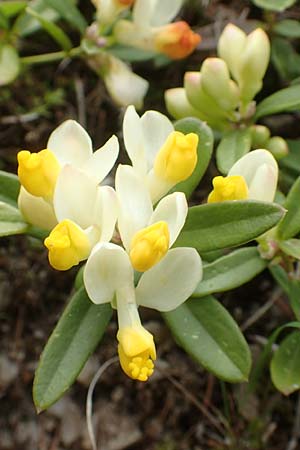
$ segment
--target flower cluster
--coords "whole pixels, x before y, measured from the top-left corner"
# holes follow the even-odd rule
[[[30,224],[49,230],[49,234],[44,243],[48,250],[49,261],[52,267],[58,270],[66,270],[87,259],[84,271],[84,283],[90,299],[96,304],[111,303],[118,313],[119,330],[117,335],[120,363],[125,373],[134,379],[145,381],[152,374],[156,355],[153,336],[142,326],[138,311],[139,306],[151,307],[160,311],[169,311],[183,303],[193,292],[202,277],[202,267],[200,255],[192,248],[171,248],[184,225],[188,209],[185,195],[180,192],[168,193],[171,188],[191,175],[197,163],[198,134],[190,133],[185,135],[176,131],[167,117],[155,111],[148,111],[140,118],[132,105],[126,111],[123,130],[125,145],[132,165],[119,165],[116,172],[115,189],[102,183],[118,158],[119,143],[114,135],[103,147],[93,153],[91,141],[87,133],[77,122],[69,120],[60,125],[50,136],[46,149],[34,154],[22,149],[18,154],[18,174],[22,186],[19,195],[19,207],[24,217]]]
[[[18,173],[21,186],[18,203],[24,218],[31,224],[50,231],[44,242],[47,249],[50,265],[57,270],[67,270],[85,260],[83,280],[89,297],[95,304],[110,303],[117,310],[119,329],[117,335],[120,364],[125,373],[133,379],[146,381],[153,371],[156,354],[153,336],[142,326],[138,310],[139,305],[166,312],[176,308],[191,296],[202,277],[202,265],[200,256],[194,248],[172,247],[184,226],[188,211],[187,200],[183,192],[168,192],[176,190],[176,185],[191,176],[197,164],[198,154],[198,135],[192,132],[185,134],[175,130],[173,125],[167,117],[157,111],[148,111],[140,117],[133,106],[128,106],[124,117],[123,130],[124,142],[131,164],[117,166],[114,188],[103,183],[117,160],[119,149],[118,139],[113,135],[105,145],[93,153],[90,137],[76,121],[67,120],[52,133],[45,149],[35,154],[22,149],[18,154]],[[226,177],[217,176],[213,180],[213,190],[208,197],[208,203],[247,199],[273,201],[277,185],[278,167],[273,155],[266,150],[260,149],[248,153],[235,163]]]
[[[233,24],[229,24],[225,28],[220,37],[218,44],[218,57],[208,57],[203,63],[200,71],[186,72],[184,79],[184,87],[166,90],[165,97],[168,110],[175,118],[179,118],[191,115],[206,121],[215,128],[221,130],[226,129],[227,124],[231,122],[237,122],[252,115],[255,110],[253,99],[262,87],[262,81],[268,65],[270,56],[270,43],[266,34],[262,29],[257,28],[247,36],[243,31]]]
[[[189,25],[183,21],[171,23],[183,4],[183,0],[92,0],[97,10],[97,18],[98,26],[93,39],[96,43],[100,40],[99,46],[103,46],[102,41],[106,43],[105,30],[110,29],[112,33],[110,39],[114,45],[125,46],[125,48],[138,49],[147,54],[154,56],[160,54],[174,60],[185,58],[194,51],[201,40],[200,36],[192,31]],[[122,106],[133,104],[139,109],[142,105],[143,99],[148,89],[148,82],[133,72],[129,66],[111,52],[108,45],[107,51],[92,53],[88,58],[89,66],[102,77],[111,96],[116,103]],[[132,15],[131,20],[122,18],[123,15],[129,12],[132,7]]]

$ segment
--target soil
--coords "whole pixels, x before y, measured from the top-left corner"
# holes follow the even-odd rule
[[[256,393],[243,404],[245,385],[231,385],[220,381],[200,367],[177,346],[159,314],[149,310],[141,310],[143,323],[155,336],[158,352],[157,370],[147,383],[137,383],[127,378],[116,363],[106,370],[97,385],[94,395],[93,416],[98,448],[102,450],[295,450],[300,449],[298,441],[300,406],[298,393],[285,398],[273,388],[267,368]],[[86,426],[85,404],[88,387],[99,366],[116,354],[116,317],[112,320],[98,349],[89,360],[77,381],[58,403],[39,415],[35,411],[31,392],[34,373],[42,350],[69,297],[76,274],[75,268],[65,273],[56,272],[49,267],[45,250],[39,241],[25,236],[15,236],[1,239],[0,258],[0,450],[87,450],[92,449]],[[66,118],[73,118],[81,122],[92,137],[95,148],[99,147],[114,133],[121,137],[122,111],[113,104],[99,79],[87,69],[82,60],[33,67],[25,72],[11,86],[3,88],[0,94],[0,159],[1,169],[16,173],[16,152],[24,148],[34,151],[44,148],[51,131]],[[204,36],[200,50],[184,61],[158,68],[149,62],[135,65],[136,72],[150,80],[151,87],[145,103],[145,110],[152,108],[164,112],[163,94],[164,88],[181,85],[184,71],[191,69],[195,70],[206,56],[214,53],[218,33],[228,21],[234,21],[246,29],[261,16],[261,11],[246,1],[194,1],[185,6],[182,17],[190,22]],[[276,327],[292,319],[292,314],[285,297],[266,271],[247,285],[218,297],[244,329],[255,359],[266,339]],[[23,55],[56,50],[52,42],[42,34],[29,37],[23,49]],[[266,314],[252,323],[247,320],[270,298],[275,299]],[[275,72],[270,70],[266,93],[275,91],[281,84]],[[295,137],[295,116],[290,127],[282,132],[283,137]],[[197,191],[195,200],[204,200],[206,185]],[[92,14],[90,8],[81,2],[88,17]],[[299,7],[291,10],[298,18]],[[120,161],[127,158],[121,153]]]

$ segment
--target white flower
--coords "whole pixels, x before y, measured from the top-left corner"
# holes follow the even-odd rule
[[[142,381],[146,381],[153,371],[156,354],[153,336],[142,326],[138,312],[139,305],[156,309],[160,311],[169,311],[177,307],[191,295],[201,278],[202,273],[200,257],[194,248],[178,248],[170,250],[165,258],[154,267],[143,274],[135,289],[134,282],[134,273],[129,256],[124,249],[114,244],[108,243],[100,243],[95,246],[87,262],[84,272],[84,281],[87,292],[91,300],[97,304],[111,302],[113,306],[117,308],[118,315],[119,329],[117,336],[119,343],[118,349],[121,366],[124,371],[129,377]]]
[[[48,141],[46,149],[36,153],[32,153],[23,150],[18,153],[18,160],[19,164],[18,171],[21,187],[18,203],[21,211],[27,221],[36,226],[50,230],[57,221],[53,208],[53,198],[57,181],[64,166],[69,165],[79,169],[98,184],[105,178],[115,163],[118,153],[119,148],[117,138],[114,136],[100,149],[93,153],[91,139],[85,130],[75,120],[67,120],[52,132]]]
[[[129,8],[134,2],[134,0],[92,0],[92,2],[95,6],[97,10],[97,18],[99,23],[104,25],[111,24],[118,16],[121,12]]]
[[[133,106],[129,106],[126,111],[123,124],[123,132],[125,145],[126,149],[135,171],[145,182],[150,192],[151,197],[153,204],[157,201],[179,182],[189,177],[192,173],[197,163],[197,154],[198,136],[194,133],[184,134],[174,130],[174,126],[168,118],[162,114],[156,111],[148,111],[141,117],[139,117]]]
[[[154,211],[148,190],[146,186],[130,166],[124,166],[120,165],[117,170],[116,177],[116,191],[119,202],[118,224],[118,228],[122,242],[130,257],[133,267],[140,272],[145,272],[165,258],[170,248],[176,240],[185,222],[188,209],[187,203],[184,193],[176,192],[165,197],[159,202]]]
[[[238,160],[232,167],[228,173],[227,177],[223,177],[219,176],[214,178],[213,183],[214,189],[210,194],[208,198],[208,203],[230,200],[238,200],[248,199],[273,202],[276,191],[278,176],[278,166],[276,161],[272,154],[268,151],[263,149],[259,149],[250,152]]]

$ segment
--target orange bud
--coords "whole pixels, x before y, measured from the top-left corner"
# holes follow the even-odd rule
[[[130,6],[134,4],[135,0],[117,0],[119,4],[126,6]]]
[[[173,59],[180,59],[184,58],[193,52],[195,48],[201,40],[200,36],[192,31],[190,27],[187,23],[183,21],[172,23],[159,28],[157,33],[155,37],[155,46],[157,51],[164,54]]]

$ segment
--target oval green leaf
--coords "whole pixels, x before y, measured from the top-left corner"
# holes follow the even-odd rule
[[[272,381],[277,389],[284,394],[288,395],[299,389],[300,389],[300,331],[294,331],[282,340],[272,359],[270,368]]]
[[[69,303],[51,335],[42,354],[34,379],[33,392],[34,403],[39,412],[46,409],[60,398],[76,379],[88,358],[94,350],[101,339],[112,314],[112,310],[109,304],[99,305],[93,304],[89,299],[83,286],[74,295]]]
[[[299,260],[300,260],[300,240],[298,239],[290,239],[283,241],[279,241],[279,246],[282,251],[286,254]]]
[[[28,227],[27,223],[25,223],[21,214],[19,210],[15,207],[11,205],[4,202],[0,201],[0,236],[7,236],[17,234],[21,234],[26,232]]]
[[[8,18],[12,17],[16,15],[22,11],[24,9],[25,9],[28,4],[28,1],[8,0],[4,1],[0,1],[0,12]]]
[[[223,174],[227,175],[227,174],[236,161],[250,151],[251,147],[251,135],[250,130],[249,128],[243,129],[227,132],[221,140],[217,148],[216,153],[216,159],[218,170]]]
[[[15,48],[8,44],[0,45],[0,86],[8,84],[15,80],[19,73],[20,69],[20,63],[19,56]]]
[[[196,288],[192,296],[195,297],[200,297],[214,293],[227,291],[238,287],[249,281],[261,272],[267,267],[268,261],[261,258],[255,246],[236,250],[227,255],[220,258],[211,263],[203,265],[203,278]]]
[[[57,0],[43,0],[44,4],[52,8],[64,19],[76,28],[83,34],[87,27],[87,23],[84,17],[79,10],[74,4],[73,0],[63,0],[65,1]]]
[[[272,40],[271,60],[283,80],[292,80],[300,75],[300,56],[295,50],[292,44],[286,39],[277,37]]]
[[[300,22],[296,20],[288,19],[284,20],[282,20],[276,23],[274,27],[274,31],[282,36],[290,38],[299,38],[300,36]]]
[[[186,180],[176,185],[172,190],[172,192],[176,192],[180,191],[185,193],[188,199],[189,198],[201,180],[207,168],[211,158],[213,150],[213,144],[214,140],[212,131],[208,125],[200,120],[195,118],[185,118],[178,121],[174,124],[175,129],[185,134],[192,133],[197,133],[199,140],[197,151],[198,158],[196,167],[190,177]]]
[[[296,1],[297,0],[252,0],[253,3],[257,6],[268,10],[279,11],[283,11],[293,5]]]
[[[201,365],[221,379],[231,382],[240,382],[247,381],[251,365],[251,357],[249,349],[244,337],[235,321],[228,312],[217,300],[210,296],[199,299],[191,299],[173,311],[162,314],[180,346]]]
[[[300,210],[299,206],[300,192],[300,177],[298,177],[288,194],[284,205],[287,210],[286,214],[278,226],[278,235],[282,240],[286,240],[293,237],[300,232]]]
[[[194,247],[201,252],[207,252],[219,249],[243,244],[259,236],[277,224],[284,214],[283,208],[277,204],[247,200],[248,201],[228,201],[220,203],[216,203],[206,204],[189,208],[186,222],[176,242],[175,246],[183,246]]]
[[[262,117],[265,116],[295,109],[300,109],[300,85],[294,85],[287,88],[281,90],[264,99],[257,107],[256,113],[254,119],[257,120]]]

